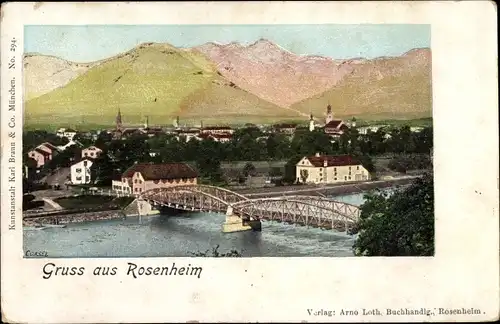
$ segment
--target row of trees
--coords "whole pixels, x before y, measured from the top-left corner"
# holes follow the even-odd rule
[[[103,131],[95,142],[81,135],[76,136],[77,140],[86,145],[93,144],[111,154],[104,154],[98,161],[97,176],[106,184],[110,183],[110,178],[123,171],[135,162],[180,162],[191,161],[195,163],[202,177],[209,178],[214,182],[222,182],[221,161],[239,161],[288,160],[285,170],[285,180],[292,182],[296,179],[295,164],[304,156],[319,152],[323,154],[350,154],[358,158],[370,172],[375,171],[370,156],[391,153],[428,153],[432,147],[432,128],[426,128],[418,133],[411,132],[409,127],[383,129],[361,136],[356,129],[349,129],[332,143],[331,138],[321,130],[310,131],[299,131],[291,138],[282,134],[272,134],[265,138],[258,128],[238,129],[233,136],[232,140],[226,143],[217,142],[211,139],[185,141],[170,135],[156,136],[150,139],[145,135],[137,135],[125,140],[112,140],[111,135]],[[24,144],[27,149],[46,141],[59,146],[67,143],[67,139],[42,131],[32,131],[24,134]],[[73,146],[58,155],[44,168],[52,170],[61,167],[68,167],[79,150]],[[157,154],[150,155],[151,151]]]

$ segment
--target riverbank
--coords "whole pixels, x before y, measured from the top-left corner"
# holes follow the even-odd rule
[[[100,220],[108,220],[124,218],[126,216],[119,210],[112,210],[108,211],[87,212],[73,213],[67,213],[65,214],[61,212],[56,215],[32,216],[23,218],[23,226],[36,226],[42,224],[49,224],[53,225],[58,224],[60,225],[72,223],[77,223]]]
[[[329,185],[299,185],[265,188],[238,190],[237,192],[250,198],[259,198],[280,196],[287,195],[325,195],[332,196],[345,195],[359,193],[376,189],[382,189],[391,187],[408,185],[420,176],[407,176],[405,177],[383,180],[379,180],[367,182],[363,182]]]

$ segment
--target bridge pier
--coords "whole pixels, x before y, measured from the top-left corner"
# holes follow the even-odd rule
[[[251,224],[254,226],[252,226],[248,224],[243,224],[243,220],[239,216],[233,215],[233,210],[231,206],[228,206],[226,214],[226,218],[225,222],[222,226],[222,232],[227,233],[255,230],[253,229],[257,227],[259,231],[261,226],[256,226],[256,224]],[[260,225],[260,221],[258,221],[258,225]]]

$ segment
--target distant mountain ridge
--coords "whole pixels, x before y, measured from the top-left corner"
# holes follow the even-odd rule
[[[410,114],[427,115],[431,112],[431,53],[429,48],[412,49],[397,57],[337,59],[315,55],[297,55],[266,39],[260,39],[253,43],[246,45],[235,42],[224,44],[212,42],[189,48],[178,48],[168,43],[143,43],[126,52],[99,61],[87,63],[77,63],[54,57],[36,54],[26,54],[24,59],[27,108],[27,119],[42,119],[67,113],[74,118],[79,115],[109,120],[119,106],[133,114],[156,116],[170,120],[177,115],[188,118],[250,118],[303,119],[312,112],[318,115],[323,114],[326,104],[330,102],[338,115],[362,115],[393,114],[402,116]],[[117,88],[116,84],[122,84],[121,88]],[[139,94],[137,88],[143,89]]]

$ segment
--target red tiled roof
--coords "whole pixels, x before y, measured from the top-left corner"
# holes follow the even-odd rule
[[[33,150],[41,154],[46,156],[52,154],[48,152],[41,149],[37,147],[38,148],[36,148]]]
[[[320,167],[324,166],[324,162],[326,159],[327,163],[327,166],[340,166],[357,165],[361,164],[360,162],[351,156],[347,155],[335,156],[321,155],[323,156],[310,156],[306,158],[316,167]]]
[[[331,121],[324,126],[326,128],[338,128],[339,126],[342,122],[342,120],[333,120]]]
[[[219,138],[217,139],[226,138],[231,139],[232,137],[232,135],[228,133],[222,133],[220,134],[216,134],[208,135],[214,138]]]
[[[156,180],[169,179],[190,178],[194,178],[198,177],[198,173],[192,168],[188,165],[184,163],[169,163],[159,164],[143,163],[139,163],[134,165],[125,171],[122,176],[124,178],[131,178],[135,172],[140,172],[145,180]]]

